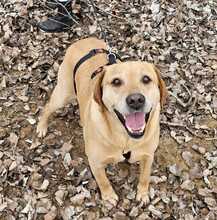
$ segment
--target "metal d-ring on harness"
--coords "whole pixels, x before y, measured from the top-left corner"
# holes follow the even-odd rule
[[[102,71],[103,66],[107,65],[111,65],[117,62],[116,61],[118,58],[121,62],[122,61],[120,56],[112,51],[111,47],[110,47],[106,38],[106,34],[103,29],[99,22],[97,21],[98,24],[100,28],[103,35],[103,38],[107,45],[107,48],[109,49],[102,49],[104,48],[98,49],[94,49],[89,52],[89,53],[84,56],[76,63],[73,73],[74,86],[75,94],[77,94],[76,84],[75,79],[76,73],[78,69],[84,62],[92,57],[93,57],[98,54],[103,53],[107,54],[108,63],[100,67],[92,73],[91,78],[92,79],[99,73]],[[89,0],[93,8],[93,12],[95,20],[97,20],[96,8],[92,0]]]

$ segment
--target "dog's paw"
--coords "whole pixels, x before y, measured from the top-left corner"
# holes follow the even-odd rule
[[[106,193],[102,193],[102,199],[106,202],[108,202],[114,206],[116,206],[118,201],[118,197],[116,193],[112,190],[112,191]]]
[[[138,191],[137,193],[136,200],[139,201],[143,202],[145,204],[143,205],[148,205],[150,202],[149,194],[146,190],[145,192]]]
[[[45,136],[47,132],[47,123],[42,123],[44,122],[39,121],[39,123],[38,123],[36,131],[39,138],[41,138]]]

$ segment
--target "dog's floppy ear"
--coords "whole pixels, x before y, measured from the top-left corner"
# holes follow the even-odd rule
[[[154,66],[154,69],[157,75],[158,81],[158,85],[160,92],[160,100],[161,108],[162,108],[166,101],[166,99],[168,95],[168,93],[165,83],[162,78],[161,75],[160,71]]]
[[[104,104],[103,105],[102,97],[103,93],[102,95],[102,83],[105,72],[104,68],[99,72],[98,72],[95,80],[96,80],[94,91],[94,96],[93,96],[96,103],[98,103],[102,108]]]

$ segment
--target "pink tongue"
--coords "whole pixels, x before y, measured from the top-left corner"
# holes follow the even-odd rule
[[[140,130],[143,126],[145,124],[145,120],[144,113],[142,112],[135,112],[137,113],[132,113],[126,116],[125,122],[127,127],[132,129],[133,130]]]

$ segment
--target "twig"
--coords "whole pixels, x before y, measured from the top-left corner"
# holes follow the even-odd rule
[[[183,84],[180,85],[187,91],[187,92],[189,96],[189,100],[188,101],[184,103],[181,99],[177,97],[178,96],[169,91],[169,94],[173,96],[175,99],[176,97],[177,102],[183,107],[185,108],[190,105],[191,101],[192,103],[193,95],[192,94],[187,87],[188,86],[186,86]]]
[[[126,19],[118,16],[111,13],[107,12],[99,7],[95,5],[96,8],[100,11],[101,11],[101,14],[103,11],[103,13],[111,16],[117,18],[121,20],[126,21]],[[100,12],[99,12],[99,13],[100,13]]]
[[[214,138],[204,138],[208,141],[217,140],[217,137],[212,137]]]
[[[169,91],[169,94],[174,97],[181,106],[185,108],[188,106],[188,102],[186,103],[185,103],[174,94],[173,93]]]
[[[175,127],[182,127],[186,128],[186,125],[176,123],[163,121],[160,121],[161,124],[163,124]]]
[[[174,127],[180,127],[184,128],[190,132],[191,134],[196,135],[198,134],[196,134],[189,128],[185,125],[176,123],[169,122],[163,121],[162,121],[159,123],[163,124]]]
[[[79,24],[79,22],[74,19],[65,6],[65,5],[60,2],[59,2],[56,0],[55,0],[55,4],[53,1],[53,4],[59,5],[64,9],[67,14],[67,15],[60,12],[58,12],[58,14],[68,17],[74,22],[77,24]],[[44,6],[47,8],[53,10],[53,9],[46,5]],[[75,14],[74,16],[77,18],[77,17]]]
[[[197,102],[198,98],[196,95],[194,98],[194,100],[192,104],[188,110],[186,115],[188,115],[195,106]]]
[[[185,84],[181,84],[181,86],[183,86],[188,93],[191,98],[192,94],[191,92],[190,92],[188,88]]]
[[[210,140],[216,140],[217,138],[217,137],[209,138],[211,137],[206,137],[199,135],[195,132],[193,131],[188,127],[186,125],[175,123],[163,121],[160,121],[160,123],[166,125],[174,127],[178,127],[185,128],[188,132],[197,137],[201,139],[205,139],[204,138],[209,141]],[[209,129],[205,129],[201,128],[199,129],[207,130]]]

